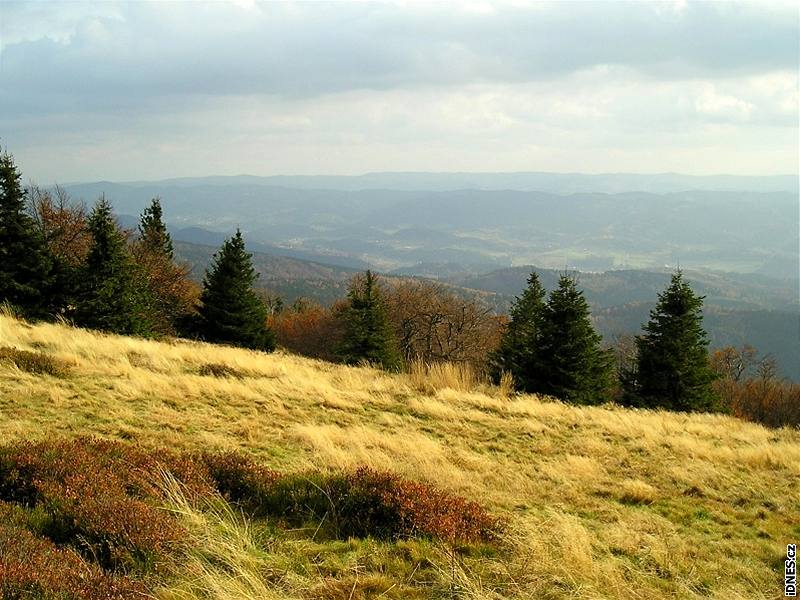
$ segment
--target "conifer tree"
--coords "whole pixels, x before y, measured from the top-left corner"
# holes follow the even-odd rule
[[[145,314],[146,291],[137,286],[136,268],[128,252],[125,235],[119,228],[113,215],[111,204],[102,196],[93,208],[88,220],[88,228],[92,238],[91,247],[83,269],[75,316],[76,322],[82,326],[126,335],[150,335],[151,327]]]
[[[236,234],[224,242],[219,252],[215,254],[213,263],[206,273],[200,300],[202,304],[199,310],[199,331],[203,338],[209,341],[237,345],[252,349],[271,351],[275,348],[274,334],[267,326],[267,310],[263,301],[257,296],[252,286],[258,276],[252,264],[252,255],[246,252],[245,243],[238,228]]]
[[[165,256],[171,261],[174,257],[173,243],[164,223],[160,198],[157,197],[152,199],[149,207],[145,208],[140,217],[139,232],[139,240],[147,249]]]
[[[522,391],[531,392],[536,391],[540,386],[540,368],[538,363],[544,314],[546,309],[545,298],[545,291],[536,272],[531,272],[527,282],[527,286],[521,295],[515,298],[510,310],[510,320],[501,339],[499,347],[490,357],[490,366],[493,378],[498,381],[503,372],[508,372],[512,375],[516,387]]]
[[[356,277],[351,284],[348,294],[347,304],[342,313],[344,331],[342,340],[337,350],[337,354],[345,363],[352,364],[366,362],[378,365],[387,370],[392,370],[400,367],[399,351],[384,308],[377,276],[368,269],[363,277]]]
[[[146,309],[155,333],[162,335],[174,335],[194,313],[197,296],[197,286],[188,279],[188,267],[176,265],[173,259],[173,247],[171,238],[162,219],[162,211],[159,199],[155,198],[140,216],[139,236],[131,246],[131,251],[138,267],[139,286],[147,290],[149,302]]]
[[[672,276],[670,284],[658,297],[658,302],[650,314],[650,320],[644,327],[644,333],[636,338],[637,357],[634,370],[625,375],[623,382],[625,394],[622,401],[632,405],[648,407],[661,407],[673,410],[688,411],[710,410],[715,407],[716,398],[711,385],[715,377],[709,361],[708,342],[705,331],[702,326],[702,306],[704,297],[695,295],[688,283],[684,281],[681,271],[676,271]]]
[[[43,239],[33,220],[26,212],[26,194],[21,185],[21,176],[10,154],[3,152],[0,156],[0,302],[7,302],[21,311],[24,316],[39,317],[45,314],[47,301],[46,294],[52,262]]]
[[[538,392],[552,395],[567,401],[582,404],[598,404],[608,399],[612,366],[612,354],[600,348],[601,338],[591,324],[589,307],[573,276],[561,275],[557,289],[551,292],[544,315],[538,358]]]

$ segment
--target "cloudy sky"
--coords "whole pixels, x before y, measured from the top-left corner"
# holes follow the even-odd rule
[[[2,2],[0,6],[0,143],[13,152],[25,175],[40,183],[97,180],[132,180],[215,174],[355,174],[373,171],[516,171],[659,172],[758,174],[795,173],[798,168],[798,5],[787,4],[698,2],[624,3],[258,3],[242,0],[231,2]]]

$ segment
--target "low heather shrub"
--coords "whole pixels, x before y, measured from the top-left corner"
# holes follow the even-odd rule
[[[146,590],[142,584],[124,576],[110,574],[85,560],[73,550],[58,547],[50,541],[35,537],[30,532],[18,527],[0,525],[0,598],[7,600],[27,599],[34,600],[125,600],[145,597]]]
[[[339,489],[333,488],[334,502],[338,507],[339,526],[346,535],[362,536],[369,535],[387,538],[414,536],[431,536],[454,542],[476,542],[493,540],[501,527],[501,523],[478,504],[442,491],[430,485],[406,480],[394,474],[376,471],[363,467],[344,477],[344,487],[341,478],[338,482]]]
[[[369,537],[392,539],[413,536],[435,537],[453,543],[492,542],[503,524],[477,504],[425,484],[412,482],[396,475],[363,468],[347,473],[318,473],[282,475],[238,453],[181,454],[147,450],[129,444],[89,439],[21,443],[0,448],[0,599],[84,600],[129,598],[138,589],[134,579],[159,572],[161,565],[176,556],[185,533],[176,516],[162,508],[170,500],[162,485],[165,472],[173,474],[189,498],[220,494],[254,516],[271,518],[294,525],[314,522],[334,537]]]
[[[228,500],[241,504],[254,511],[270,496],[280,474],[255,462],[251,459],[241,454],[233,452],[224,453],[206,453],[199,456],[199,462],[205,466],[210,479],[218,492]]]
[[[350,473],[323,474],[315,473],[283,476],[235,456],[225,457],[225,479],[215,474],[215,480],[224,494],[258,516],[282,519],[294,525],[317,521],[328,523],[328,529],[334,537],[373,537],[383,539],[417,536],[434,537],[454,542],[488,542],[494,540],[503,524],[479,505],[426,484],[413,482],[390,473],[380,472],[364,467]]]
[[[36,528],[40,534],[59,544],[69,544],[105,568],[124,571],[147,571],[157,569],[159,562],[179,542],[182,532],[176,520],[160,508],[163,500],[159,486],[158,475],[162,469],[169,468],[192,490],[198,493],[209,493],[212,489],[202,469],[192,462],[164,453],[150,453],[122,443],[85,440],[23,443],[0,450],[0,499],[37,510]]]

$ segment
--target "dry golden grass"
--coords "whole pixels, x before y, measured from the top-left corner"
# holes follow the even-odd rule
[[[198,506],[186,497],[180,484],[168,474],[164,476],[164,488],[170,501],[168,508],[180,518],[189,535],[189,541],[176,580],[157,592],[160,600],[192,600],[202,598],[212,598],[228,600],[247,600],[255,598],[266,600],[291,599],[300,597],[289,585],[277,583],[266,578],[266,567],[274,555],[261,547],[252,530],[251,524],[221,499],[202,499],[202,506]]]
[[[408,374],[409,379],[414,388],[421,392],[428,394],[443,389],[449,389],[467,392],[475,390],[483,384],[485,378],[481,377],[469,363],[438,362],[428,363],[418,360],[411,363]]]
[[[256,541],[233,516],[181,507],[195,523],[198,553],[183,566],[202,574],[204,553],[213,547],[259,573],[267,591],[207,591],[222,580],[211,576],[203,593],[180,581],[163,598],[327,597],[446,598],[452,585],[458,598],[778,598],[782,588],[782,558],[787,542],[800,540],[800,431],[787,429],[773,430],[720,415],[689,415],[606,407],[575,407],[530,396],[510,396],[499,388],[469,386],[460,375],[445,374],[426,384],[421,374],[400,375],[315,361],[283,354],[268,354],[182,341],[164,343],[98,334],[51,324],[31,325],[0,315],[0,345],[44,353],[70,366],[67,376],[32,374],[7,363],[0,363],[0,444],[24,439],[92,434],[107,438],[132,440],[150,447],[240,450],[259,457],[273,468],[292,471],[367,465],[431,483],[481,502],[510,519],[503,547],[491,554],[472,553],[451,564],[446,548],[423,543],[380,544],[371,542]],[[321,568],[319,555],[331,563]]]

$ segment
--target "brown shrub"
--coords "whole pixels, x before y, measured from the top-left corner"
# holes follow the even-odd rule
[[[467,362],[479,370],[484,369],[488,354],[499,345],[503,321],[492,313],[491,309],[478,295],[466,296],[443,284],[429,281],[406,280],[388,286],[384,294],[386,310],[405,362],[410,363],[416,360],[426,363],[451,362]]]
[[[328,309],[309,302],[298,302],[292,307],[272,315],[269,320],[269,326],[274,332],[279,345],[294,353],[324,360],[336,361],[335,349],[339,344],[342,338],[341,320],[337,316],[339,308]]]
[[[212,489],[203,470],[191,461],[165,453],[150,453],[119,443],[83,439],[55,442],[22,443],[0,451],[0,499],[38,510],[42,515],[35,526],[40,533],[56,543],[70,545],[88,557],[92,557],[104,567],[112,569],[147,571],[157,569],[160,562],[179,542],[182,532],[175,519],[158,507],[163,501],[158,478],[162,469],[169,469],[195,493],[208,493]]]
[[[0,347],[0,363],[11,364],[23,371],[38,375],[49,375],[57,377],[63,377],[67,375],[69,370],[67,364],[47,354],[40,352],[33,352],[19,349],[12,347]]]
[[[190,267],[185,264],[178,265],[173,260],[158,249],[152,249],[140,240],[133,240],[129,247],[134,261],[139,268],[136,273],[138,285],[148,291],[149,302],[146,308],[146,314],[154,333],[161,335],[176,335],[178,325],[195,314],[201,290],[197,284],[189,279]]]
[[[125,577],[159,572],[166,561],[175,557],[185,533],[174,514],[160,508],[170,500],[162,485],[165,471],[176,477],[189,497],[220,494],[254,515],[302,525],[315,520],[335,537],[373,537],[387,539],[414,536],[436,537],[454,543],[493,542],[503,524],[477,504],[425,484],[412,482],[396,475],[362,468],[350,473],[282,475],[238,453],[176,454],[163,451],[150,451],[119,442],[79,439],[21,443],[0,449],[0,598],[90,599],[131,597],[140,585]]]
[[[715,385],[717,391],[721,396],[725,404],[733,415],[743,419],[759,423],[771,427],[789,426],[800,427],[800,385],[788,381],[766,378],[754,378],[739,382],[729,379],[720,380]]]
[[[144,597],[146,591],[142,584],[123,576],[105,573],[95,565],[89,563],[71,549],[59,548],[49,541],[34,537],[30,532],[18,527],[0,525],[0,598],[7,599],[30,598],[46,600],[122,600]]]
[[[238,453],[202,454],[198,459],[204,464],[217,489],[224,497],[256,515],[284,519],[294,524],[324,520],[331,523],[334,537],[372,537],[388,539],[421,535],[440,538],[453,542],[485,542],[494,540],[502,527],[501,522],[476,503],[442,491],[432,486],[407,480],[397,475],[362,467],[351,473],[282,475]]]
[[[447,493],[429,485],[410,481],[393,474],[362,467],[351,473],[322,475],[317,473],[287,476],[271,479],[268,484],[260,487],[258,497],[249,499],[258,515],[282,518],[295,525],[301,525],[311,521],[322,521],[329,524],[328,531],[335,537],[373,537],[381,539],[392,539],[418,536],[439,538],[454,543],[489,542],[497,538],[503,523],[477,504]]]
[[[452,542],[477,542],[494,540],[502,524],[478,504],[442,491],[430,485],[406,480],[394,474],[376,471],[363,466],[345,478],[348,486],[341,501],[340,518],[344,520],[350,531],[381,537],[432,536]]]
[[[268,468],[258,464],[243,455],[233,452],[212,454],[208,453],[199,456],[200,460],[206,467],[209,475],[215,486],[217,491],[230,501],[241,503],[254,508],[263,496],[269,493],[276,481],[280,478],[280,474]]]

